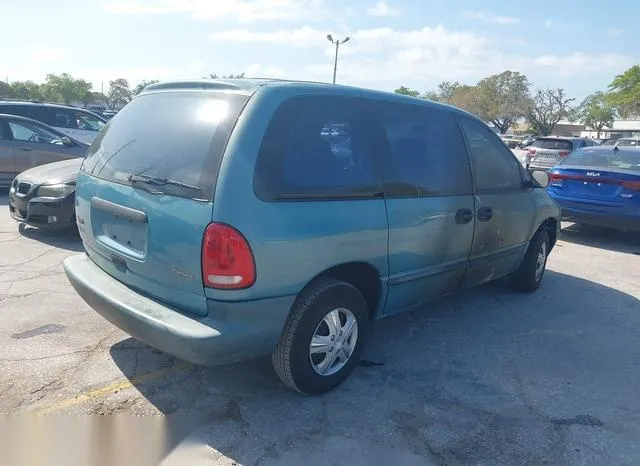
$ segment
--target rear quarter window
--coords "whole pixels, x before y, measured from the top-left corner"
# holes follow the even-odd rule
[[[268,126],[262,141],[254,174],[254,190],[260,199],[268,201],[291,199],[307,199],[368,197],[381,190],[381,181],[370,137],[370,130],[361,111],[360,99],[346,97],[313,95],[290,98],[279,106]]]

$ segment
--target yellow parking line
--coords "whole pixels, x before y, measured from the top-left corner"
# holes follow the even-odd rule
[[[193,367],[193,364],[181,361],[169,367],[164,368],[134,377],[130,379],[112,384],[96,390],[89,391],[68,399],[62,400],[34,411],[35,414],[48,414],[76,405],[81,404],[87,401],[128,389],[140,384],[162,378],[172,373],[181,371]]]

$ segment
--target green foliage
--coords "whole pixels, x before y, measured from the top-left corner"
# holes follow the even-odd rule
[[[457,85],[453,91],[451,96],[446,103],[462,109],[474,114],[480,116],[482,112],[480,90],[477,86]]]
[[[610,127],[613,123],[615,116],[615,110],[607,101],[607,96],[602,92],[596,92],[585,99],[575,110],[571,115],[571,119],[576,120],[581,120],[585,127],[597,130],[597,136],[599,139],[601,130],[605,127]]]
[[[120,108],[127,104],[132,99],[132,93],[129,87],[129,84],[127,80],[123,78],[119,78],[111,82],[106,97],[106,102],[109,108],[113,110],[114,109]]]
[[[29,80],[27,81],[15,81],[10,84],[10,93],[9,97],[12,98],[30,100],[43,100],[43,96],[41,90],[41,85]]]
[[[619,113],[622,118],[640,117],[640,65],[634,65],[622,74],[617,76],[609,86],[609,92],[606,96],[607,103],[613,107]]]
[[[480,81],[477,85],[476,101],[478,108],[478,115],[486,121],[491,122],[503,135],[516,120],[526,115],[531,104],[529,90],[530,84],[526,76],[518,72],[506,71],[499,74],[490,76]]]
[[[531,104],[528,109],[525,116],[531,127],[534,134],[545,136],[550,134],[554,127],[561,119],[569,116],[572,112],[570,105],[575,99],[567,97],[563,89],[545,89],[536,91],[536,92],[531,100]]]
[[[90,99],[92,86],[91,83],[81,79],[76,79],[66,73],[58,75],[52,74],[48,74],[46,78],[46,82],[42,85],[40,89],[42,96],[45,100],[65,103],[68,104],[74,101],[81,101],[86,103]]]
[[[394,91],[397,94],[404,95],[414,97],[418,97],[420,96],[420,92],[416,90],[403,86],[400,87]]]
[[[157,80],[142,80],[132,91],[132,96],[135,96],[142,92],[146,86],[160,82]]]

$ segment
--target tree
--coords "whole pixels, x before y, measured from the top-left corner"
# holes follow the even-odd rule
[[[231,74],[227,75],[219,76],[216,74],[208,74],[210,75],[204,77],[203,79],[220,79],[218,78],[227,79],[238,79],[245,78],[245,73],[243,72],[239,74]]]
[[[430,91],[425,94],[425,96],[427,99],[445,103],[450,104],[457,89],[461,88],[461,84],[458,82],[442,81],[444,82],[440,83],[435,91]]]
[[[112,109],[120,108],[126,105],[132,99],[132,93],[129,87],[129,84],[127,80],[122,77],[110,82],[109,90],[106,97],[106,104]]]
[[[48,74],[46,78],[46,82],[41,86],[41,92],[43,97],[47,100],[65,103],[68,104],[74,101],[86,101],[91,92],[92,87],[91,83],[81,79],[76,79],[66,73],[60,75]]]
[[[517,72],[505,71],[499,74],[490,76],[482,80],[477,84],[476,101],[478,115],[484,120],[493,124],[501,134],[506,133],[513,123],[527,113],[530,105],[530,95],[529,90],[530,84],[526,76]]]
[[[31,100],[43,100],[42,90],[42,86],[32,81],[28,80],[26,81],[15,81],[10,84],[12,96],[11,97],[20,99]]]
[[[416,90],[403,86],[402,86],[397,89],[394,90],[394,93],[413,97],[418,97],[420,96],[420,92]]]
[[[479,95],[479,89],[477,86],[461,85],[458,84],[453,91],[451,96],[446,103],[450,104],[456,107],[460,108],[481,117],[482,110],[479,104],[480,100]]]
[[[586,98],[572,114],[572,119],[580,119],[586,128],[596,129],[597,133],[597,137],[599,140],[601,131],[605,126],[610,127],[613,123],[615,116],[615,111],[612,106],[608,104],[605,94],[601,92],[596,92]]]
[[[546,89],[537,91],[531,100],[525,116],[535,134],[545,136],[550,134],[556,124],[563,118],[567,117],[571,111],[570,105],[575,99],[567,97],[563,89]]]
[[[609,104],[619,113],[621,117],[626,118],[636,117],[640,116],[640,65],[634,65],[622,74],[617,76],[609,86],[609,92],[606,97]]]
[[[142,92],[146,86],[160,82],[157,80],[144,80],[138,84],[132,91],[132,96],[135,96]]]
[[[13,90],[10,84],[6,82],[2,81],[0,81],[0,98],[12,98],[13,96]]]

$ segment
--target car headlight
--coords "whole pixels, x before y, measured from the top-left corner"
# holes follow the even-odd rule
[[[36,196],[47,197],[64,197],[70,194],[75,191],[75,185],[69,184],[56,184],[54,185],[48,185],[40,186],[37,190]]]

